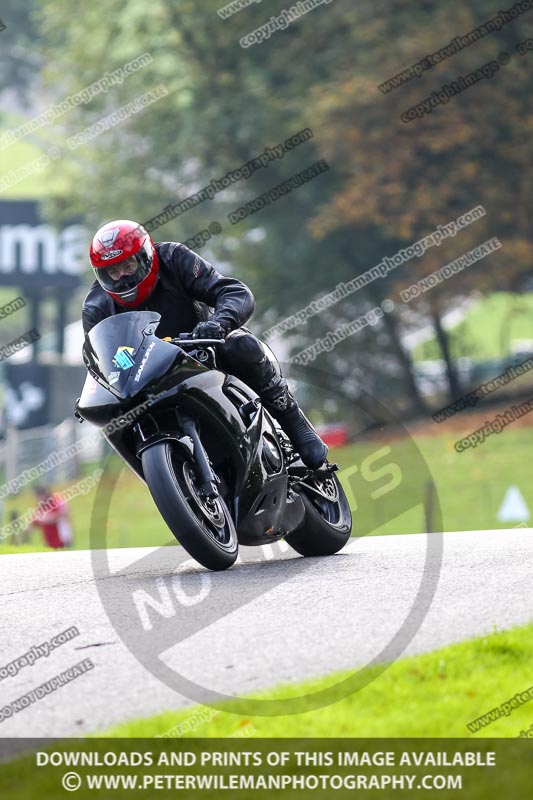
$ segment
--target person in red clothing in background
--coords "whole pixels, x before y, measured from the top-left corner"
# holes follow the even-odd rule
[[[72,544],[72,536],[68,506],[66,502],[58,492],[52,493],[51,489],[42,485],[34,486],[34,493],[39,500],[39,504],[32,519],[31,526],[40,527],[46,546],[56,549],[63,548]]]

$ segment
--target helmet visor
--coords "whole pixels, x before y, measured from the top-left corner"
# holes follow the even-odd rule
[[[151,244],[147,239],[138,252],[128,258],[107,267],[93,268],[97,279],[100,284],[106,291],[111,292],[126,299],[130,296],[134,296],[139,285],[150,273],[153,260],[153,252]]]

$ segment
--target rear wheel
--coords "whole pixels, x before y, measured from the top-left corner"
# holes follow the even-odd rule
[[[286,542],[299,553],[305,556],[320,556],[331,555],[342,549],[350,537],[352,525],[350,506],[337,476],[333,473],[326,476],[312,476],[304,482],[313,488],[298,484],[293,489],[300,494],[305,508],[305,516],[299,527],[292,533],[285,537]]]
[[[174,536],[193,558],[208,569],[223,570],[233,565],[238,555],[238,540],[234,524],[226,504],[222,498],[204,498],[199,491],[199,483],[194,464],[190,457],[175,442],[167,441],[153,445],[142,453],[142,462],[145,479],[157,508]]]

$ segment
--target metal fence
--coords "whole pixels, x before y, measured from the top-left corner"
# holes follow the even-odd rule
[[[87,423],[81,425],[74,420],[68,419],[56,426],[49,425],[22,431],[9,426],[0,447],[0,470],[3,485],[22,477],[24,485],[31,480],[52,484],[73,480],[81,474],[83,464],[99,460],[109,448],[101,436],[97,435],[98,429]]]

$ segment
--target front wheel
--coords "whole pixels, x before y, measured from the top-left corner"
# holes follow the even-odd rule
[[[305,516],[299,527],[292,533],[285,537],[285,541],[300,554],[306,556],[320,556],[331,555],[342,549],[350,537],[352,525],[351,511],[344,491],[336,475],[332,474],[327,476],[312,476],[305,481],[313,488],[302,485],[293,487],[301,496],[305,509]]]
[[[167,441],[153,445],[142,453],[142,463],[145,479],[158,510],[174,536],[193,558],[205,567],[213,571],[223,570],[233,565],[238,555],[238,540],[234,524],[226,504],[222,498],[207,499],[201,496],[193,462],[190,456],[182,451],[177,442]]]

